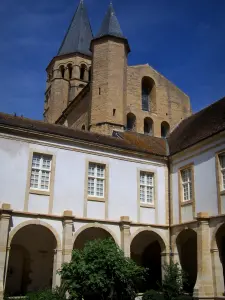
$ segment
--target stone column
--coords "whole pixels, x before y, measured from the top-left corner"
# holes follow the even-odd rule
[[[120,218],[120,222],[121,238],[121,247],[124,252],[124,254],[126,257],[130,257],[130,226],[131,220],[130,222],[129,216],[123,216]]]
[[[67,66],[65,69],[64,78],[68,80],[69,80],[69,70]]]
[[[193,296],[196,298],[204,298],[213,299],[214,293],[213,287],[212,266],[211,256],[210,249],[210,234],[209,221],[209,217],[208,213],[200,212],[197,216],[198,225],[197,232],[197,269],[198,271],[196,284],[194,288],[194,292]]]
[[[64,211],[63,218],[63,236],[62,255],[62,259],[63,263],[68,262],[70,262],[73,248],[73,215],[72,211],[67,210],[69,211]]]
[[[74,65],[76,66],[73,66],[73,70],[72,77],[74,78],[78,78],[79,80],[80,76],[80,67],[78,65]]]
[[[177,235],[175,232],[173,235],[172,233],[171,240],[171,256],[174,263],[176,263],[180,264],[180,261],[178,248],[176,240],[177,239]]]
[[[216,297],[220,297],[223,296],[224,290],[224,282],[223,277],[224,279],[223,272],[223,267],[221,262],[218,248],[214,249],[211,249],[212,263],[213,280],[214,292]]]
[[[6,271],[7,273],[6,267],[7,263],[7,259],[8,253],[7,255],[8,243],[8,237],[9,233],[11,216],[11,212],[12,212],[10,204],[2,204],[0,219],[0,300],[4,299],[3,298],[5,285]]]
[[[52,287],[55,288],[58,286],[60,286],[61,280],[59,273],[58,275],[57,272],[59,270],[60,270],[62,263],[62,250],[60,249],[55,249],[54,253],[54,257],[53,274]]]
[[[164,273],[165,275],[164,267],[166,263],[168,265],[170,262],[170,252],[165,251],[161,253],[161,265],[162,279],[164,279]]]
[[[87,69],[85,69],[84,75],[84,79],[85,81],[89,81],[89,74]]]

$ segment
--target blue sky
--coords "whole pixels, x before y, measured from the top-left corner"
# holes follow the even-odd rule
[[[132,51],[129,57],[129,64],[143,64],[148,63],[190,96],[193,110],[196,111],[225,96],[225,24],[224,20],[225,0],[114,0],[113,3],[123,31],[129,41]],[[0,111],[17,114],[36,119],[42,119],[46,75],[45,69],[52,57],[56,54],[78,4],[78,0],[1,0],[0,13],[0,55],[1,59],[0,84]],[[98,30],[108,5],[109,0],[85,0],[94,34]]]

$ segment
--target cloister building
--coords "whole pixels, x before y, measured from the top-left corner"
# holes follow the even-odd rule
[[[163,264],[172,260],[179,262],[188,275],[191,285],[186,289],[193,291],[196,298],[203,299],[222,298],[224,294],[225,236],[225,97],[193,115],[189,97],[162,75],[147,64],[143,65],[128,66],[127,60],[131,47],[121,28],[111,3],[97,35],[93,35],[84,2],[81,0],[57,55],[51,61],[47,67],[47,83],[44,107],[44,121],[38,121],[16,116],[0,113],[0,284],[0,300],[4,293],[13,296],[24,295],[28,292],[60,285],[60,277],[57,272],[63,262],[70,262],[72,249],[82,249],[87,241],[111,237],[123,250],[125,255],[132,258],[139,264],[150,268],[149,278],[143,290],[153,288],[163,275]]]

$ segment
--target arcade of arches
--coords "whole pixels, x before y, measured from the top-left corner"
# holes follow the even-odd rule
[[[225,257],[225,223],[215,229],[214,234],[210,235],[208,230],[209,226],[201,222],[197,229],[184,229],[177,233],[175,240],[172,241],[173,244],[171,256],[168,246],[159,234],[150,229],[141,228],[130,236],[130,229],[126,232],[128,236],[121,239],[121,247],[124,249],[122,244],[125,239],[129,249],[126,254],[130,256],[136,263],[145,267],[149,268],[149,272],[148,279],[145,285],[140,285],[139,290],[143,292],[147,289],[153,288],[157,288],[157,281],[161,281],[163,274],[163,264],[173,257],[174,261],[179,261],[183,269],[188,276],[190,285],[185,287],[186,291],[192,291],[200,284],[202,279],[197,274],[197,270],[199,269],[200,255],[205,255],[205,247],[199,247],[199,240],[204,239],[205,246],[211,244],[211,248],[204,264],[208,264],[205,270],[211,279],[212,290],[215,295],[220,296],[224,293]],[[58,250],[61,246],[58,238],[52,230],[40,224],[28,224],[15,231],[11,239],[9,237],[9,244],[10,250],[8,260],[6,260],[7,270],[6,277],[5,292],[13,296],[24,295],[28,292],[53,287],[56,283],[55,276],[57,270],[65,259],[57,257]],[[104,239],[110,237],[117,243],[114,234],[104,226],[89,225],[83,227],[72,235],[71,243],[71,249],[82,249],[87,241],[98,239]],[[199,230],[200,226],[205,226],[203,230]],[[124,232],[121,228],[121,236]]]

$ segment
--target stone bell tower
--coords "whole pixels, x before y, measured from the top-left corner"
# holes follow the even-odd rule
[[[90,81],[92,54],[90,50],[90,44],[93,37],[92,31],[87,12],[83,0],[80,0],[80,2],[65,36],[57,55],[51,61],[46,70],[47,72],[47,85],[45,95],[44,114],[44,120],[49,123],[55,123],[56,121],[69,104],[88,83]]]
[[[108,9],[99,32],[91,43],[91,50],[93,54],[93,74],[91,92],[91,97],[89,121],[89,127],[90,131],[97,132],[110,135],[114,129],[123,130],[126,123],[125,111],[126,101],[127,71],[127,56],[130,51],[129,45],[127,40],[123,34],[113,8],[112,3],[111,2]]]

